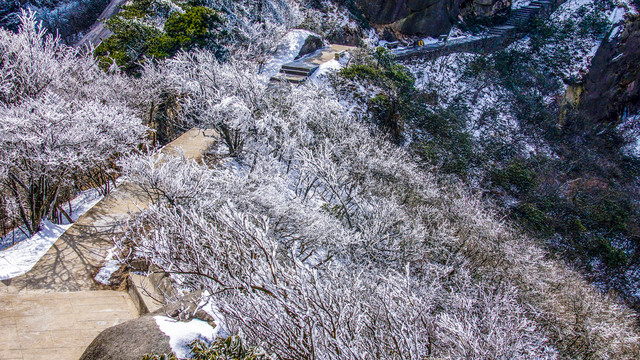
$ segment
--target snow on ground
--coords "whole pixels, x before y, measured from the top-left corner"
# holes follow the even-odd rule
[[[0,280],[9,279],[24,274],[30,270],[64,232],[72,225],[65,221],[61,224],[54,224],[46,219],[41,223],[41,230],[29,238],[19,229],[17,229],[3,237],[0,243],[0,249],[5,249],[0,252]],[[97,189],[91,189],[81,193],[68,204],[62,207],[69,213],[73,221],[75,221],[98,202],[102,198]],[[12,245],[14,239],[16,240],[15,245]]]
[[[211,342],[220,336],[221,327],[219,325],[214,328],[207,322],[197,319],[193,319],[187,322],[182,322],[163,316],[154,316],[159,329],[169,337],[169,342],[172,350],[178,358],[188,358],[192,355],[188,345],[195,340],[200,339],[207,342]]]
[[[618,125],[617,129],[627,143],[623,149],[624,154],[631,157],[640,158],[640,114],[635,115],[625,115],[622,123]]]
[[[96,281],[105,285],[110,285],[110,279],[113,273],[118,270],[120,266],[120,262],[115,255],[115,251],[119,248],[115,247],[110,249],[108,253],[105,258],[103,265],[98,273],[95,277]]]
[[[57,225],[52,223],[47,220],[43,220],[40,231],[30,238],[26,239],[7,249],[0,252],[0,280],[6,280],[23,274],[29,271],[37,262],[49,249],[53,244],[72,224],[62,225]]]
[[[326,83],[327,77],[330,73],[336,72],[343,68],[348,63],[350,55],[348,54],[337,60],[331,60],[320,65],[316,71],[310,76],[310,80],[315,84],[320,85]]]
[[[278,45],[276,53],[270,61],[265,64],[261,71],[261,74],[271,77],[277,74],[283,64],[293,61],[300,51],[306,40],[311,35],[318,35],[306,30],[295,29],[288,32],[283,38],[282,42]]]

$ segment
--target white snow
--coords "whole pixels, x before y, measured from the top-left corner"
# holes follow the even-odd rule
[[[316,71],[310,76],[310,79],[313,83],[318,84],[324,83],[326,81],[327,75],[333,72],[338,71],[344,67],[339,61],[334,59],[324,63],[320,65]]]
[[[65,221],[61,224],[54,224],[45,218],[41,225],[41,230],[28,239],[19,229],[15,229],[12,233],[7,234],[0,243],[0,246],[8,246],[12,244],[13,238],[20,241],[0,252],[0,280],[9,279],[24,274],[32,269],[38,261],[49,249],[62,234],[72,225]],[[81,193],[68,204],[62,207],[69,213],[73,221],[75,221],[98,202],[102,198],[97,189],[91,189]]]
[[[311,35],[317,35],[310,31],[299,29],[295,29],[288,32],[283,38],[282,42],[278,45],[276,53],[272,59],[264,65],[260,73],[269,77],[277,74],[283,64],[293,61],[300,51],[306,40]]]
[[[7,249],[0,252],[0,280],[10,279],[28,272],[49,249],[53,244],[72,224],[62,225],[57,225],[52,223],[45,219],[42,223],[40,231],[30,238],[26,239]]]
[[[120,261],[115,257],[115,252],[119,248],[115,247],[108,251],[108,253],[105,258],[103,265],[98,273],[95,277],[95,280],[102,284],[109,285],[111,276],[115,271],[117,271],[120,266]]]
[[[511,9],[514,10],[515,10],[526,6],[530,4],[531,0],[515,0],[512,2]]]
[[[191,356],[191,352],[188,345],[195,340],[200,339],[210,343],[219,336],[220,326],[213,327],[207,322],[197,319],[193,319],[188,322],[182,322],[163,316],[154,316],[156,322],[160,330],[168,336],[170,340],[169,342],[172,350],[178,358],[187,358]]]

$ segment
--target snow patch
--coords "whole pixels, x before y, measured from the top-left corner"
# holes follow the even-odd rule
[[[110,249],[108,253],[105,258],[103,265],[98,273],[95,277],[96,281],[105,285],[110,285],[110,279],[113,273],[118,270],[120,266],[120,262],[115,255],[115,251],[117,251],[117,247],[113,247],[115,248]]]
[[[2,238],[0,242],[0,249],[6,248],[0,252],[0,280],[6,280],[26,273],[32,269],[33,267],[55,242],[71,225],[66,220],[61,224],[55,224],[46,219],[42,222],[40,231],[31,237],[27,237],[20,229],[16,229]],[[82,215],[103,198],[97,189],[91,189],[81,193],[69,203],[63,206],[64,210],[67,211],[74,222],[78,220]]]
[[[197,319],[193,319],[188,322],[182,322],[163,316],[155,316],[156,324],[161,331],[169,337],[169,343],[172,350],[178,358],[188,358],[192,355],[188,345],[195,340],[200,339],[210,343],[219,336],[220,326],[213,327],[207,322]]]
[[[344,67],[339,61],[334,59],[324,63],[320,65],[316,71],[310,76],[310,80],[314,83],[319,85],[325,83],[327,77],[330,73],[338,71]]]
[[[270,77],[278,73],[283,64],[293,61],[300,51],[306,40],[309,36],[313,35],[320,36],[309,31],[300,29],[295,29],[290,31],[284,36],[282,41],[277,48],[276,53],[272,59],[264,65],[260,73],[269,77]]]
[[[37,262],[49,249],[55,242],[72,224],[62,225],[57,225],[52,223],[47,220],[43,220],[40,231],[30,238],[26,239],[7,249],[0,252],[0,280],[6,280],[24,274],[33,268]]]

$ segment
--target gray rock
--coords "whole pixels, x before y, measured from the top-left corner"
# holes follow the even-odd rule
[[[146,354],[156,354],[171,353],[169,339],[158,327],[154,315],[166,316],[181,321],[188,321],[195,318],[205,321],[215,327],[215,322],[207,313],[198,307],[203,294],[199,291],[187,295],[179,300],[168,304],[154,312],[109,328],[100,333],[92,342],[85,351],[80,360],[140,360]]]
[[[313,52],[323,47],[324,47],[324,43],[322,39],[321,38],[317,36],[311,35],[306,40],[296,58],[296,59]]]
[[[512,0],[380,0],[355,0],[356,5],[372,25],[390,25],[396,30],[408,35],[418,35],[437,36],[448,32],[457,20],[459,15],[478,17],[491,17],[510,8]]]
[[[170,353],[171,349],[169,343],[169,339],[158,327],[153,315],[147,315],[137,318],[109,328],[100,333],[92,342],[84,352],[80,360],[140,360],[145,354],[154,353]]]
[[[579,109],[583,117],[598,122],[615,122],[620,120],[625,110],[632,111],[640,110],[640,57],[640,16],[634,16],[624,24],[624,30],[616,37],[606,37],[593,58],[589,72],[584,83],[584,91],[579,105]]]

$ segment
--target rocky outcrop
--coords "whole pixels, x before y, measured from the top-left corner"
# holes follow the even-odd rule
[[[309,54],[323,47],[324,47],[324,43],[322,39],[318,36],[314,35],[309,35],[311,36],[308,36],[298,54],[296,57],[296,59],[308,54]]]
[[[355,0],[356,4],[371,24],[378,25],[388,25],[405,34],[435,36],[448,32],[460,16],[467,17],[490,17],[509,8],[512,0]]]
[[[640,62],[640,16],[636,16],[627,21],[623,28],[619,27],[613,29],[611,34],[605,39],[592,60],[591,67],[584,83],[584,91],[579,104],[580,113],[587,118],[596,122],[615,122],[619,120],[625,110],[639,110],[640,104]]]
[[[80,360],[141,360],[145,354],[156,353],[160,354],[165,353],[171,353],[171,348],[169,344],[169,339],[158,327],[153,315],[147,315],[123,323],[112,327],[105,330],[97,336],[85,351]]]
[[[202,292],[194,292],[177,301],[168,304],[154,312],[106,329],[95,338],[85,351],[80,360],[140,360],[146,354],[167,354],[172,352],[169,342],[169,337],[158,327],[155,316],[165,316],[180,321],[186,321],[197,319],[207,322],[213,327],[216,325],[213,318],[201,308]]]

